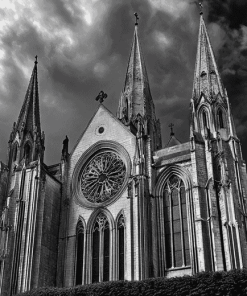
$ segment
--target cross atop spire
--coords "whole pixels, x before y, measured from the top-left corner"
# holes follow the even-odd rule
[[[138,24],[139,17],[136,11],[134,14],[134,15],[136,19],[135,25],[137,26]]]
[[[168,127],[170,127],[171,130],[170,135],[171,136],[175,135],[174,134],[173,130],[174,124],[172,123],[170,123]]]
[[[201,16],[203,13],[203,6],[201,2],[199,2],[200,14]]]

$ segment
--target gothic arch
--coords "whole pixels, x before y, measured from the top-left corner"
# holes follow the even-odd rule
[[[17,161],[18,153],[18,147],[19,149],[18,141],[16,141],[14,142],[12,148],[13,146],[12,151],[12,162],[13,162]]]
[[[226,112],[225,108],[221,105],[220,104],[217,108],[216,115],[217,121],[217,125],[218,129],[221,128],[227,128]]]
[[[163,190],[162,185],[163,187],[165,183],[173,174],[176,175],[182,179],[185,185],[186,190],[188,190],[192,188],[192,179],[189,171],[186,169],[177,165],[171,165],[173,166],[168,166],[159,174],[157,182],[155,187],[154,196],[156,197],[160,196],[161,190]]]
[[[86,251],[87,257],[86,255],[85,279],[85,283],[99,282],[113,280],[115,272],[115,246],[115,222],[112,215],[108,209],[104,208],[97,208],[91,215],[88,221],[87,226],[86,234],[87,238]],[[101,231],[94,228],[97,222],[97,219],[100,215],[105,216],[107,223],[106,233],[105,234],[105,230]],[[106,234],[109,238],[109,240],[105,241]],[[105,242],[107,245],[107,253],[106,255]],[[105,260],[107,256],[107,265],[105,265]],[[105,274],[105,266],[106,266],[107,270]],[[97,237],[94,235],[97,231]],[[97,267],[96,275],[94,274]],[[96,250],[98,255],[95,255]]]
[[[117,216],[115,221],[116,237],[116,244],[115,242],[116,248],[116,265],[115,263],[116,269],[115,273],[116,277],[116,280],[125,280],[126,263],[126,218],[124,212],[124,210],[120,210],[120,211]]]
[[[80,216],[79,216],[75,229],[76,242],[75,245],[75,285],[78,285],[83,284],[84,280],[85,264],[85,255],[86,235],[86,224],[84,219]]]
[[[107,217],[109,221],[110,227],[111,230],[115,229],[115,225],[113,216],[112,215],[108,209],[104,208],[99,208],[94,211],[93,212],[90,216],[87,224],[87,228],[86,229],[87,233],[91,233],[92,232],[95,220],[100,213],[102,213]]]
[[[200,126],[201,131],[203,131],[206,136],[207,134],[207,130],[208,128],[211,132],[213,131],[212,124],[213,120],[212,115],[210,111],[210,106],[208,104],[204,103],[200,106],[200,107],[198,111],[199,126]]]
[[[184,184],[183,197],[178,193],[179,204],[178,208],[180,213],[178,222],[181,226],[181,221],[187,224],[183,224],[180,229],[181,235],[181,239],[185,242],[184,236],[185,234],[187,238],[185,243],[182,243],[182,261],[181,268],[192,268],[192,270],[196,270],[196,244],[194,224],[193,195],[192,197],[192,179],[189,171],[188,170],[177,165],[170,166],[167,166],[159,175],[154,191],[154,196],[156,199],[156,209],[158,234],[158,251],[160,260],[159,261],[159,276],[165,276],[166,272],[173,268],[180,267],[173,264],[169,265],[167,259],[168,250],[172,255],[174,257],[175,248],[170,249],[166,247],[167,243],[170,244],[168,241],[169,231],[165,223],[166,219],[172,228],[171,220],[165,218],[168,217],[165,213],[165,190],[169,180],[175,176]],[[183,219],[185,214],[186,220],[180,220]],[[169,195],[169,199],[171,199],[172,195]],[[172,237],[176,235],[171,233]],[[187,256],[185,259],[185,252]],[[183,216],[181,216],[182,212],[183,211]],[[170,208],[170,210],[174,211]],[[182,209],[183,204],[183,210]]]
[[[32,157],[32,144],[30,140],[26,140],[23,145],[22,158],[26,158],[27,159],[27,163],[31,161]],[[27,154],[28,152],[28,156]]]

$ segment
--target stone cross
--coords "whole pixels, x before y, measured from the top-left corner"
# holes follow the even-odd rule
[[[102,91],[101,90],[98,96],[97,96],[95,100],[101,102],[99,103],[103,103],[105,101],[103,100],[107,98],[107,94]]]
[[[174,135],[173,129],[174,125],[173,123],[170,123],[168,127],[170,127],[171,131],[170,135],[172,135],[170,136]]]
[[[135,25],[139,25],[138,24],[139,17],[137,13],[135,11],[134,15],[136,19]]]
[[[203,14],[203,6],[201,2],[199,4],[200,10],[200,14]]]

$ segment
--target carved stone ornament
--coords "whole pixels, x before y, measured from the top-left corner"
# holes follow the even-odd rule
[[[80,182],[82,192],[84,196],[89,202],[94,203],[101,203],[105,201],[109,200],[118,193],[122,186],[124,182],[126,174],[126,168],[124,163],[120,156],[115,153],[111,151],[107,151],[98,153],[91,158],[87,162],[82,170]]]

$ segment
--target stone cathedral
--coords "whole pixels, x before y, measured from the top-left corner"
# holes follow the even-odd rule
[[[116,117],[102,104],[104,92],[97,97],[101,103],[72,150],[68,152],[68,137],[63,141],[61,163],[48,166],[44,163],[45,136],[41,129],[39,106],[39,97],[36,59],[24,102],[17,121],[13,126],[8,144],[8,163],[0,162],[0,208],[1,212],[0,241],[0,295],[11,295],[42,286],[66,287],[97,282],[121,280],[140,280],[151,277],[170,277],[194,274],[201,271],[214,271],[247,268],[246,208],[247,180],[245,163],[242,157],[241,145],[236,133],[228,96],[221,79],[203,17],[201,12],[197,52],[190,104],[190,135],[186,143],[181,143],[172,132],[169,142],[162,146],[160,124],[156,116],[143,55],[138,37],[138,26],[136,22],[126,76]]]

